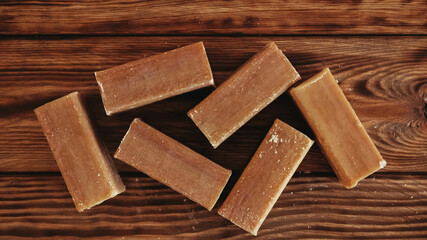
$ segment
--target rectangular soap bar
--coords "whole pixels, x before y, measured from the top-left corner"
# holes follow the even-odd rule
[[[102,71],[95,72],[95,76],[100,89],[102,99],[107,116],[108,115],[132,109],[187,92],[209,86],[214,86],[213,78],[208,59],[202,42],[198,42],[193,44],[170,51],[131,62]]]
[[[215,149],[225,140],[286,90],[293,84],[300,79],[300,76],[280,49],[273,42],[268,44],[258,53],[237,70],[231,77],[213,92],[209,96],[188,112],[188,115],[208,139]]]
[[[290,91],[291,95],[315,134],[321,148],[340,181],[347,188],[352,188],[356,186],[358,182],[386,165],[386,161],[384,161],[344,94],[328,68],[326,68],[316,75]]]
[[[279,120],[276,120],[247,166],[229,195],[219,210],[218,213],[238,226],[256,236],[258,230],[301,162],[313,144],[312,140],[300,132]]]
[[[213,208],[228,180],[232,172],[220,166],[160,132],[138,119],[135,119],[131,124],[129,129],[123,139],[114,156],[124,162],[130,165],[151,177],[166,185],[197,203],[210,210]]]
[[[79,93],[74,92],[65,96],[48,103],[34,110],[43,130],[71,196],[78,211],[81,212],[101,203],[106,200],[115,196],[125,190],[125,188],[106,147],[97,136],[93,128]]]

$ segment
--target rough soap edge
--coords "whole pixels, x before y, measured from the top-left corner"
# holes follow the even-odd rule
[[[209,81],[210,85],[208,86],[211,86],[215,88],[216,88],[216,86],[214,80],[213,74],[210,63],[209,59],[207,55],[206,49],[204,45],[203,41],[199,41],[201,42],[197,42],[201,44],[206,60],[208,64],[208,67],[211,78]]]
[[[217,197],[212,203],[209,207],[206,207],[208,211],[211,211],[216,204],[222,193],[223,193],[224,189],[228,182],[231,177],[232,173],[232,170],[226,169],[225,169],[227,172],[228,177],[227,175],[227,177],[222,185],[222,187],[217,196]]]
[[[134,118],[136,119],[133,119],[127,131],[121,141],[120,144],[117,149],[113,156],[115,157],[113,158],[120,159],[118,155],[120,154],[121,148],[122,143],[124,142],[131,129],[133,124],[136,123],[138,118]]]
[[[86,99],[83,94],[78,94],[77,97],[78,101],[74,104],[79,104],[81,108],[81,112],[77,111],[78,119],[79,117],[79,122],[84,122],[85,120],[88,124],[87,130],[90,134],[87,136],[95,142],[92,147],[99,159],[103,159],[103,161],[99,161],[100,165],[100,171],[109,173],[109,175],[115,180],[107,179],[109,185],[111,189],[118,189],[124,191],[127,189],[123,182],[119,173],[118,172],[116,167],[105,143],[101,138],[89,114],[86,103]]]
[[[101,98],[103,105],[105,111],[107,116],[110,116],[116,112],[114,112],[108,109],[105,103],[105,92],[103,87],[103,83],[100,82],[100,80],[98,80],[97,76],[97,72],[94,72],[96,82],[97,82],[101,96]]]
[[[126,190],[126,188],[125,188],[121,190],[115,190],[111,191],[109,196],[104,199],[101,200],[93,204],[92,205],[85,208],[77,208],[77,205],[76,207],[78,211],[78,212],[82,212],[86,210],[90,209],[95,206],[99,205],[104,202],[108,200],[113,198]]]
[[[125,191],[126,187],[123,182],[111,158],[111,156],[106,149],[105,143],[101,139],[96,131],[91,118],[90,117],[86,107],[85,100],[82,94],[77,93],[77,103],[73,99],[74,104],[79,104],[83,112],[77,112],[78,117],[80,121],[87,121],[88,125],[88,130],[94,139],[97,150],[97,155],[103,158],[106,161],[101,161],[101,171],[108,171],[109,167],[112,167],[112,171],[111,173],[116,180],[119,180],[119,184],[118,182],[108,180],[108,184],[110,185],[110,195],[90,205],[85,208],[80,208],[76,205],[77,210],[80,212],[98,205],[107,200],[114,197],[119,194]]]

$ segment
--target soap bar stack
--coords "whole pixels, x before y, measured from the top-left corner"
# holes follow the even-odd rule
[[[113,197],[125,190],[109,153],[96,133],[84,106],[82,96],[75,92],[39,107],[35,111],[78,211],[82,211]],[[348,188],[354,188],[358,182],[386,165],[384,161],[328,68],[289,91],[312,129],[322,150],[342,184]],[[209,141],[216,148],[270,103],[302,78],[275,43],[269,43],[243,65],[205,99],[188,111],[188,115]],[[106,114],[110,115],[129,110],[170,97],[204,87],[215,85],[203,43],[199,42],[161,54],[138,60],[95,73]],[[305,135],[277,118],[266,136],[219,210],[219,214],[255,236],[275,203],[314,142]],[[153,128],[139,119],[134,119],[118,148],[114,157],[128,164],[180,193],[209,210],[214,207],[230,177],[231,172]]]

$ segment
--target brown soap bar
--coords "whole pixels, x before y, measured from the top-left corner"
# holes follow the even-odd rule
[[[294,100],[314,132],[322,150],[342,184],[347,188],[352,188],[356,186],[358,182],[386,165],[386,161],[384,161],[344,94],[328,68],[322,71],[297,87],[293,88],[290,92]]]
[[[214,86],[213,78],[208,59],[202,42],[198,42],[193,44],[160,54],[152,56],[111,68],[103,71],[95,72],[96,79],[99,86],[106,114],[108,115],[132,109],[164,99],[197,89],[209,86]]]
[[[228,180],[232,172],[220,166],[160,132],[138,119],[135,119],[123,139],[114,156],[180,193],[209,210],[213,208]]]
[[[76,207],[79,212],[99,204],[104,201],[117,195],[125,190],[125,188],[106,147],[99,139],[94,131],[81,97],[77,91],[48,103],[34,110],[44,132],[62,175]]]
[[[258,53],[237,70],[232,76],[205,99],[187,113],[188,115],[208,139],[215,149],[224,141],[254,116],[280,95],[293,84],[300,79],[300,76],[279,48],[273,43],[269,43]]]
[[[247,166],[236,184],[218,212],[222,216],[226,218],[238,226],[251,233],[256,236],[258,230],[301,162],[314,142],[309,138],[300,132],[279,120],[276,120]]]

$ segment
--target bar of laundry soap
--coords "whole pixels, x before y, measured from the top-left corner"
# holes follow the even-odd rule
[[[134,119],[116,152],[114,157],[128,164],[160,182],[166,185],[204,207],[211,211],[230,177],[231,171],[224,168],[206,158],[167,136],[138,119]]]
[[[94,73],[99,87],[106,114],[110,115],[132,109],[174,96],[208,86],[214,86],[214,82],[209,62],[202,42],[199,42],[160,54],[148,57]]]
[[[285,91],[293,84],[300,79],[300,76],[280,49],[272,42],[271,42],[242,66],[225,82],[214,91],[205,99],[187,113],[188,115],[207,138],[215,149],[216,148],[242,126]]]
[[[257,232],[275,203],[314,142],[302,133],[277,119],[262,142],[259,147],[223,204],[219,209],[218,213],[238,226],[256,236]]]
[[[78,92],[74,92],[48,103],[34,110],[43,130],[52,151],[55,159],[78,211],[81,212],[117,195],[125,190],[125,188],[106,147],[100,140],[94,130],[83,103],[81,96]]]
[[[319,144],[322,150],[340,181],[347,188],[352,188],[356,186],[358,182],[385,166],[386,162],[382,157],[375,146],[335,79],[328,67],[305,82],[290,91],[291,95],[315,134]]]

